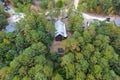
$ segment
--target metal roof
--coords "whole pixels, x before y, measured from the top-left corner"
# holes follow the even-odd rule
[[[59,20],[55,22],[55,26],[56,32],[55,33],[55,37],[58,35],[62,35],[63,37],[67,37],[66,28],[64,23],[60,20]]]
[[[14,24],[9,24],[7,27],[6,25],[5,32],[14,32],[15,31],[15,27],[16,23],[12,23]]]
[[[118,18],[114,20],[116,26],[120,26],[120,18]]]

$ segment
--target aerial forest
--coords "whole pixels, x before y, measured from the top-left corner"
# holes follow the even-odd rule
[[[3,2],[9,3],[8,5],[12,6],[12,7],[17,14],[21,12],[25,14],[25,17],[20,20],[20,21],[16,23],[14,32],[5,32],[4,30],[6,26],[10,24],[6,21],[10,17],[9,13],[4,10],[4,6],[0,4],[0,80],[120,80],[120,27],[118,27],[114,24],[114,20],[107,24],[106,21],[100,21],[96,20],[86,27],[83,27],[83,23],[84,19],[81,12],[94,14],[99,15],[115,15],[120,16],[120,0],[79,0],[77,9],[74,9],[74,0],[0,0]],[[55,28],[54,25],[56,18],[61,18],[62,20],[66,19],[66,23],[67,31],[69,31],[71,35],[67,38],[61,41],[62,47],[65,53],[62,55],[57,52],[51,52],[51,47],[53,43],[54,39]],[[67,19],[65,18],[67,14]],[[67,8],[67,12],[65,11]]]

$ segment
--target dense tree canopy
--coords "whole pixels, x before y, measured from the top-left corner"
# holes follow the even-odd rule
[[[53,40],[54,31],[55,31],[53,23],[56,22],[53,19],[60,15],[59,11],[60,12],[64,6],[68,5],[70,0],[58,0],[58,2],[54,3],[54,0],[41,0],[41,2],[39,5],[40,8],[43,9],[43,13],[41,9],[41,14],[37,13],[34,11],[30,10],[30,5],[31,7],[32,0],[11,0],[11,1],[14,5],[15,9],[17,12],[21,11],[25,13],[25,18],[21,19],[19,23],[16,24],[15,28],[15,32],[8,32],[0,31],[0,80],[120,80],[120,28],[115,26],[113,22],[109,23],[109,24],[103,21],[104,22],[99,22],[99,25],[97,21],[96,21],[90,24],[89,27],[83,28],[82,24],[83,20],[83,18],[79,13],[75,12],[70,13],[68,19],[66,26],[67,24],[67,29],[71,35],[66,39],[62,41],[61,41],[65,54],[63,55],[58,54],[58,52],[50,52],[50,48]],[[106,8],[103,12],[108,14],[109,12],[118,10],[119,4],[119,0],[118,1],[117,3],[112,0],[110,1],[106,0],[80,0],[79,4],[81,4],[78,9],[82,9],[79,11],[87,11],[92,12],[96,11],[97,13],[101,12],[106,6]],[[0,29],[3,29],[4,27],[7,23],[4,22],[4,18],[6,21],[7,15],[4,14],[4,9],[5,8],[1,7],[0,12],[0,17],[4,15],[3,21],[5,24],[0,24]],[[44,15],[47,10],[50,11],[48,15]],[[50,17],[51,21],[47,21],[46,17]],[[72,10],[72,8],[68,10]]]
[[[4,13],[4,8],[1,4],[0,6],[0,30],[4,28],[5,28],[5,27],[7,24],[7,17],[9,16],[5,11]]]
[[[88,1],[88,0],[81,0],[79,1],[79,7],[78,7],[80,11],[82,9],[82,11],[85,11],[85,10],[83,10],[83,8],[81,5],[85,6],[84,9],[86,9],[88,12],[93,12],[98,14],[104,13],[104,14],[117,14],[120,15],[120,0],[90,0]],[[85,8],[87,6],[87,8]],[[87,5],[85,6],[85,5]]]

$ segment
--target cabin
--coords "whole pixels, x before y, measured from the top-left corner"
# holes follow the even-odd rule
[[[67,36],[66,28],[65,24],[60,20],[57,20],[55,23],[55,30],[56,28],[55,37],[56,42],[57,41],[61,41],[65,39],[66,37],[67,39],[68,34]]]
[[[5,29],[5,32],[14,32],[15,30],[16,23],[12,23],[12,24],[7,25]]]
[[[116,26],[120,26],[120,18],[118,18],[114,20],[114,22]]]

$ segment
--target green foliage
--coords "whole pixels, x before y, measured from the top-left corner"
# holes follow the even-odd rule
[[[8,24],[7,19],[8,15],[9,16],[4,10],[4,8],[1,4],[0,7],[0,30],[4,29],[7,24]]]
[[[80,71],[82,72],[77,72],[76,75],[75,80],[85,80],[85,76],[86,77],[84,73],[85,72]]]
[[[58,61],[59,63],[60,55],[55,52],[53,53],[51,53],[51,59],[54,61]]]
[[[18,7],[19,4],[22,5],[30,4],[32,1],[33,0],[10,0],[15,7]],[[18,4],[18,2],[19,2],[19,3]]]
[[[46,9],[48,8],[48,4],[49,0],[42,0],[39,5],[40,5],[41,8]]]
[[[62,0],[58,0],[57,3],[57,7],[60,8],[63,6],[63,1]]]
[[[81,32],[83,31],[82,24],[83,18],[76,14],[71,14],[70,19],[69,17],[68,24],[69,30],[74,31],[72,32],[76,31]]]
[[[85,12],[85,11],[99,14],[103,13],[106,14],[116,14],[120,15],[119,13],[120,11],[118,8],[120,8],[120,1],[118,0],[92,0],[88,1],[86,0],[82,0],[78,2],[80,3],[79,4],[78,9],[81,11]]]
[[[40,43],[35,44],[31,44],[33,45],[29,47],[25,49],[25,50],[20,56],[13,60],[10,64],[10,69],[8,70],[8,74],[6,76],[6,80],[10,80],[14,78],[14,77],[18,75],[16,75],[17,73],[20,77],[20,79],[23,78],[23,79],[24,80],[24,78],[27,79],[27,78],[23,77],[26,76],[28,76],[28,80],[29,79],[33,79],[32,78],[36,80],[39,79],[50,77],[52,74],[52,68],[50,64],[48,64],[48,62],[45,57],[44,58],[46,52],[46,48],[43,44],[39,42]],[[34,77],[31,77],[31,75],[34,75]],[[45,74],[42,74],[43,72]],[[31,70],[33,69],[34,71]],[[41,73],[42,75],[40,76]]]
[[[74,57],[75,56],[71,53],[68,53],[68,54],[62,57],[62,61],[61,66],[63,66],[73,63]]]
[[[87,10],[87,3],[83,3],[80,5],[78,5],[78,10],[81,12],[86,12]]]
[[[73,30],[75,28],[69,27],[74,31],[74,32],[71,37],[71,38],[68,39],[63,41],[63,44],[66,51],[67,49],[67,52],[72,52],[72,53],[74,57],[74,61],[75,69],[78,73],[77,73],[75,72],[74,76],[76,80],[80,80],[78,79],[85,80],[83,79],[92,80],[101,79],[109,80],[113,80],[116,74],[119,74],[119,60],[118,62],[119,47],[115,47],[115,46],[116,45],[111,43],[116,43],[117,42],[110,42],[112,41],[116,41],[114,40],[119,39],[119,28],[116,29],[115,26],[109,25],[111,24],[102,23],[103,27],[101,28],[100,28],[95,24],[90,25],[84,32],[80,31]],[[72,50],[71,51],[72,47],[70,47],[71,41],[72,41],[76,42],[78,46],[76,47],[80,48],[80,50],[76,52],[76,50],[74,49]],[[65,79],[71,79],[71,77],[70,76],[66,76]],[[71,22],[73,22],[74,21],[70,21],[70,26],[72,26]],[[61,63],[66,62],[64,61],[62,60]],[[117,43],[119,46],[119,40]],[[112,72],[110,71],[113,70],[115,71],[114,72]],[[80,74],[79,73],[79,72],[84,72]],[[117,34],[117,36],[115,35],[112,34]],[[68,55],[67,53],[65,56]],[[67,65],[64,66],[67,67]],[[113,74],[115,72],[114,76]],[[79,76],[77,76],[78,74],[79,74]],[[75,46],[73,47],[75,48]],[[69,61],[65,61],[67,62]],[[81,74],[81,78],[80,76]],[[111,76],[112,74],[113,76]],[[73,46],[73,43],[72,44]]]
[[[7,73],[8,67],[6,66],[0,69],[0,79],[3,80],[5,79],[5,74]]]
[[[64,80],[60,74],[59,73],[55,73],[57,74],[51,79],[54,80]]]
[[[120,28],[114,26],[110,23],[111,24],[107,24],[104,22],[99,22],[103,25],[100,29],[98,26],[97,21],[93,24],[91,24],[85,31],[82,27],[83,18],[79,15],[75,13],[70,13],[68,21],[68,28],[71,33],[70,37],[62,41],[62,45],[65,52],[65,54],[64,55],[60,55],[55,52],[50,52],[50,47],[52,43],[53,39],[54,32],[55,30],[53,25],[46,20],[46,16],[38,14],[29,10],[31,0],[11,0],[14,5],[17,6],[17,10],[20,11],[24,12],[26,14],[25,19],[22,19],[18,25],[17,23],[16,30],[16,34],[12,33],[6,33],[2,31],[0,31],[0,80],[115,80],[119,80],[120,72],[120,58],[119,60],[120,52]],[[94,10],[98,13],[102,10],[104,13],[114,11],[112,10],[116,8],[113,5],[117,7],[119,3],[111,3],[111,1],[105,0],[107,1],[88,0],[90,1],[84,0],[80,0],[79,7],[78,7],[80,11],[85,11],[94,12]],[[71,4],[66,2],[70,2],[73,0],[58,0],[57,4],[58,10],[54,6],[54,1],[44,0],[42,0],[40,4],[41,8],[46,9],[51,9],[50,12],[49,15],[52,19],[57,16],[60,12],[60,11],[64,4],[62,3],[69,4]],[[1,9],[2,15],[3,16],[4,12],[2,7]],[[53,8],[55,8],[55,13],[52,9]],[[101,4],[104,2],[106,4]],[[103,10],[105,8],[107,9]]]
[[[91,43],[91,38],[92,38],[90,34],[87,32],[83,32],[83,35],[84,41],[89,43],[90,41]]]
[[[52,35],[51,37],[52,29],[53,29],[50,23],[48,28],[48,23],[46,27],[47,20],[44,19],[46,18],[41,18],[41,15],[39,15],[33,12],[29,12],[29,13],[24,9],[28,9],[29,5],[20,10],[23,11],[26,13],[26,19],[21,20],[19,24],[16,26],[16,30],[17,30],[16,34],[12,33],[5,33],[1,31],[0,34],[0,67],[7,66],[5,65],[9,66],[9,68],[6,74],[5,79],[6,80],[41,80],[39,79],[47,80],[48,78],[52,78],[53,72],[52,62],[51,62],[48,60],[46,58],[49,51],[49,45],[50,47],[53,39]],[[51,29],[51,33],[49,32]],[[23,3],[22,4],[23,6]]]
[[[17,52],[13,50],[9,50],[6,54],[5,57],[6,55],[6,60],[9,61],[11,61],[17,54]]]

